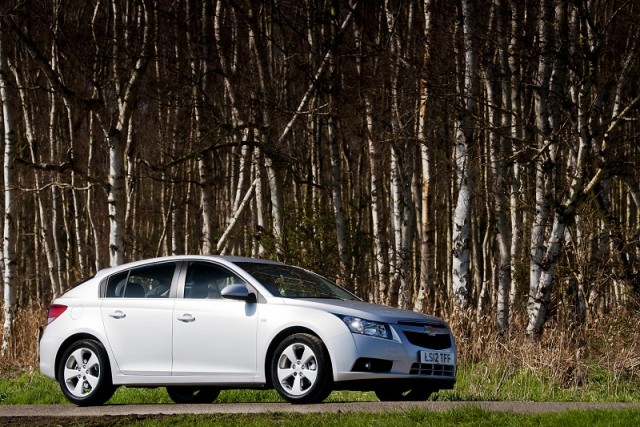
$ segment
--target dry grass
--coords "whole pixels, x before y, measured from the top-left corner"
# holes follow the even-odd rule
[[[586,325],[564,328],[550,320],[542,336],[535,340],[525,337],[524,322],[514,321],[509,332],[504,336],[500,336],[495,329],[493,319],[487,318],[478,323],[474,322],[464,328],[458,318],[452,317],[451,322],[458,344],[460,361],[464,363],[481,363],[489,367],[500,366],[504,372],[513,372],[523,369],[536,375],[542,375],[567,388],[583,386],[594,366],[612,376],[614,380],[629,381],[640,381],[640,331],[637,326],[640,322],[640,313],[634,310],[610,313],[605,320],[597,320]],[[14,334],[8,353],[0,362],[0,371],[21,370],[37,367],[39,328],[46,324],[47,307],[36,304],[17,308]]]
[[[506,335],[500,337],[492,319],[486,319],[479,324],[474,322],[465,328],[458,319],[451,322],[458,345],[461,362],[481,363],[491,366],[501,366],[505,372],[523,370],[536,374],[540,374],[565,388],[578,388],[584,386],[594,372],[594,367],[613,376],[613,381],[640,381],[640,331],[637,326],[640,322],[640,313],[635,310],[621,310],[609,314],[605,320],[599,319],[583,325],[572,324],[569,328],[559,325],[553,320],[548,321],[542,336],[535,338],[527,337],[524,322],[515,320]]]
[[[13,370],[24,370],[38,365],[38,347],[40,329],[46,324],[48,308],[37,303],[19,307],[15,312],[13,336],[9,343],[8,353],[0,361],[0,371]],[[0,325],[4,320],[4,310],[0,316]],[[2,341],[3,335],[2,327],[0,330],[0,341]]]

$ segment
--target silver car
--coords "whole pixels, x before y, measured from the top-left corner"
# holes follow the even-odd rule
[[[290,403],[311,403],[323,401],[333,390],[373,390],[380,400],[426,400],[435,390],[452,388],[456,380],[457,348],[450,329],[442,319],[414,312],[364,302],[347,290],[308,270],[279,263],[249,258],[212,256],[172,256],[135,262],[103,270],[54,301],[49,310],[48,324],[40,341],[40,368],[43,374],[58,381],[66,398],[78,405],[99,405],[108,401],[118,386],[165,387],[175,403],[212,403],[223,389],[248,388],[273,388]]]

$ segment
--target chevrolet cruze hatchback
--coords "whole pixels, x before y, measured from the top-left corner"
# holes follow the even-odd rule
[[[453,388],[456,378],[456,345],[448,325],[441,319],[414,312],[364,302],[345,289],[310,271],[280,263],[248,258],[209,256],[172,256],[141,261],[103,270],[54,301],[49,310],[48,324],[40,341],[40,368],[43,374],[58,381],[65,396],[78,406],[105,404],[118,386],[165,387],[175,403],[212,403],[224,388],[273,388],[290,403],[319,403],[335,389],[374,391],[380,400],[426,400],[434,390]]]

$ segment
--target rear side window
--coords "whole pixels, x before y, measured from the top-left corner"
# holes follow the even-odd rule
[[[163,263],[124,271],[113,275],[108,280],[105,297],[109,298],[164,298],[168,297],[176,267],[176,263]]]

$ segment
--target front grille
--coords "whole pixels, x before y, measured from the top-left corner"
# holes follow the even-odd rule
[[[436,320],[423,321],[419,320],[416,321],[412,320],[397,321],[399,325],[407,326],[420,327],[428,327],[428,326],[436,328],[443,328],[447,326],[444,322]]]
[[[455,377],[455,367],[448,365],[433,364],[429,364],[413,363],[409,374],[416,375],[432,376],[451,377]]]
[[[430,335],[426,333],[415,332],[411,331],[403,331],[406,337],[411,344],[424,348],[436,350],[441,350],[450,348],[452,344],[451,338],[449,334],[440,334]]]

